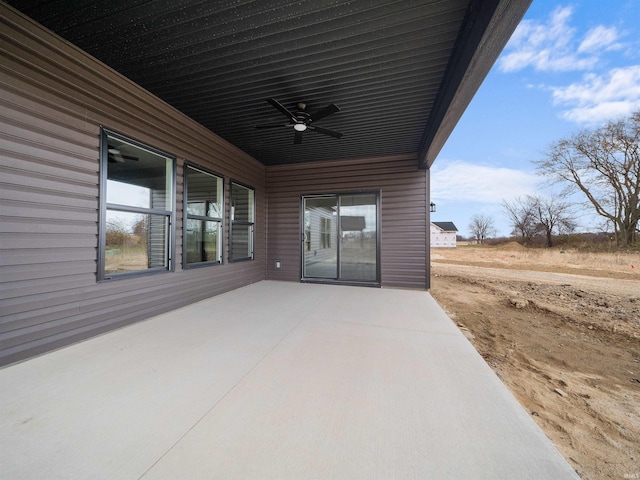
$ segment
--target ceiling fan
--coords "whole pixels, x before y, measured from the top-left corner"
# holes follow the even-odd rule
[[[108,159],[109,163],[125,163],[126,160],[134,161],[138,161],[140,160],[136,157],[126,154],[122,151],[122,147],[116,148],[109,144],[108,151]]]
[[[332,114],[340,111],[339,107],[335,104],[331,104],[323,108],[312,113],[306,112],[306,103],[297,103],[297,110],[292,112],[285,107],[273,98],[265,100],[288,118],[289,122],[285,124],[280,123],[274,124],[270,124],[256,125],[255,128],[259,129],[285,127],[291,127],[295,130],[294,139],[294,144],[302,144],[303,132],[308,130],[313,131],[339,139],[342,137],[342,133],[316,126],[315,122]]]

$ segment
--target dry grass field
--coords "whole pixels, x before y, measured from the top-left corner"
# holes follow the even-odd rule
[[[148,255],[145,247],[136,247],[132,248],[120,247],[122,248],[109,251],[108,250],[105,259],[105,273],[118,273],[142,270],[148,269]]]
[[[513,243],[496,247],[470,246],[432,250],[432,294],[454,320],[480,353],[577,471],[584,480],[640,478],[640,253],[587,253],[554,249],[528,249]]]

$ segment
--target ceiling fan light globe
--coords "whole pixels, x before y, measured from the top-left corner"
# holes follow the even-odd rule
[[[307,128],[306,124],[302,123],[295,123],[293,127],[296,131],[300,132],[304,132]]]

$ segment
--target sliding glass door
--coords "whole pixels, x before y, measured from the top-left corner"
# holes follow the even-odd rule
[[[359,193],[357,194],[325,195],[307,196],[303,197],[303,208],[304,212],[302,240],[303,264],[302,278],[308,280],[332,281],[350,283],[379,284],[379,233],[378,229],[379,195],[375,193]]]

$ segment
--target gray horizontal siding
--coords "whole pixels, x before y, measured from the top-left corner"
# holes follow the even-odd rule
[[[265,168],[258,162],[107,67],[0,3],[3,26],[0,39],[0,364],[6,364],[87,338],[265,278],[266,227],[265,222]],[[102,125],[178,157],[175,272],[101,282],[96,281],[98,246],[99,186],[99,133]],[[185,161],[210,169],[225,177],[227,219],[229,178],[256,188],[255,261],[182,270],[182,219],[183,165]],[[228,259],[228,229],[225,223],[224,260]]]
[[[331,162],[267,167],[267,184],[269,197],[267,279],[296,281],[300,279],[301,263],[300,198],[306,194],[333,193],[381,190],[381,280],[383,286],[395,286],[417,288],[427,288],[427,266],[427,171],[417,169],[415,157],[403,156],[338,162]],[[281,262],[281,269],[275,270],[276,259]]]

